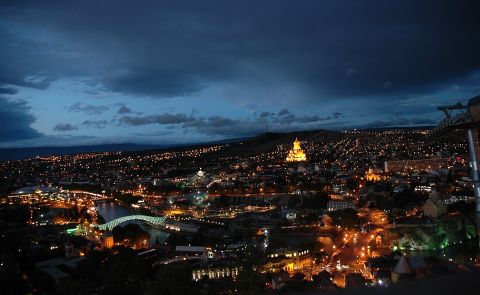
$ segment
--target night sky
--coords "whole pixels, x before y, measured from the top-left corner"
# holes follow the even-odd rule
[[[255,135],[266,130],[280,132],[297,130],[362,128],[400,126],[434,125],[441,115],[436,109],[437,105],[461,101],[480,94],[480,1],[394,1],[325,0],[305,1],[198,1],[37,1],[0,1],[0,147],[16,147],[118,143],[161,144],[202,142]]]

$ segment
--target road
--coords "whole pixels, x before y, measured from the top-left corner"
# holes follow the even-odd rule
[[[334,282],[340,287],[344,287],[345,283],[344,274],[353,272],[360,273],[367,279],[373,279],[370,273],[365,269],[364,264],[369,257],[379,255],[372,250],[375,243],[375,238],[377,235],[388,222],[387,214],[383,210],[369,209],[362,209],[359,215],[368,220],[368,222],[364,232],[354,230],[344,231],[343,236],[340,240],[330,258],[329,262],[334,275]]]

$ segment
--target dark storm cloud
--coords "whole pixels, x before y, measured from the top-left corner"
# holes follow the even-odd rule
[[[108,124],[109,122],[106,120],[84,120],[86,121],[82,122],[82,126],[88,128],[92,128],[101,129],[105,128]]]
[[[10,87],[0,86],[0,94],[15,94],[19,91],[18,90],[12,87]]]
[[[79,129],[77,127],[72,125],[68,123],[59,123],[53,127],[53,131],[61,132],[65,132],[75,130]]]
[[[39,132],[32,128],[31,124],[35,122],[35,117],[29,113],[30,107],[23,101],[15,101],[0,97],[0,142],[38,138],[42,136]]]
[[[175,114],[163,113],[165,114],[158,115],[136,116],[124,116],[119,119],[119,123],[130,126],[135,126],[151,124],[177,124],[184,123],[189,121],[196,120],[195,119],[185,114]]]
[[[339,113],[335,113],[329,116],[323,117],[316,114],[314,115],[297,115],[293,113],[287,112],[289,113],[284,113],[283,114],[281,110],[277,116],[272,116],[268,122],[281,124],[282,125],[289,125],[295,123],[305,124],[322,122],[323,121],[327,121],[338,118],[339,117]]]
[[[154,124],[164,125],[166,129],[182,129],[186,131],[194,131],[198,133],[209,135],[238,136],[248,136],[257,134],[265,131],[265,124],[269,124],[273,129],[277,128],[284,131],[291,131],[297,129],[308,129],[319,128],[321,123],[332,120],[340,113],[334,113],[332,116],[322,117],[318,115],[309,115],[301,116],[288,112],[288,115],[280,115],[268,112],[269,113],[261,113],[252,118],[244,118],[234,119],[216,115],[207,117],[190,115],[180,113],[176,114],[165,113],[161,115],[133,116],[124,116],[119,119],[120,124],[126,126],[136,126]]]
[[[181,128],[193,128],[196,132],[208,135],[221,135],[230,137],[235,136],[250,136],[265,132],[265,124],[269,125],[269,130],[280,130],[283,132],[288,131],[299,130],[320,129],[325,122],[332,120],[332,116],[322,117],[317,115],[305,116],[297,116],[291,113],[287,116],[278,116],[272,113],[269,113],[269,120],[265,120],[265,116],[260,115],[252,119],[234,119],[217,116],[206,118],[201,117],[181,125]]]
[[[213,117],[209,117],[206,121],[206,124],[213,127],[230,126],[238,124],[238,121],[233,119],[227,118],[225,118],[221,116],[211,116]]]
[[[28,37],[18,35],[12,32],[10,25],[2,22],[2,17],[8,18],[10,15],[3,15],[9,10],[2,8],[0,3],[0,41],[0,65],[0,84],[4,84],[41,89],[46,89],[52,81],[62,77],[68,77],[78,75],[84,75],[89,63],[84,57],[79,54],[72,54],[66,46],[60,44],[54,45],[47,41],[36,40]]]
[[[480,67],[480,35],[478,31],[480,20],[476,14],[480,9],[479,1],[396,1],[305,1],[300,3],[280,0],[271,2],[243,1],[234,4],[224,1],[177,1],[173,3],[156,2],[133,4],[129,1],[102,1],[93,5],[87,1],[19,1],[3,4],[0,17],[18,23],[42,28],[52,33],[51,41],[32,41],[3,31],[0,59],[0,83],[24,86],[43,87],[60,76],[92,76],[110,90],[158,97],[191,94],[217,82],[250,79],[247,84],[268,84],[273,81],[294,84],[308,90],[313,98],[328,96],[336,98],[397,93],[418,93],[434,91],[446,83],[452,83],[467,76]]]
[[[342,117],[343,114],[340,112],[334,112],[332,115],[333,118],[336,119]]]
[[[268,112],[261,112],[259,115],[259,117],[263,119],[271,117],[275,115],[274,113]]]
[[[117,113],[120,114],[128,114],[133,113],[131,109],[125,106],[121,106],[118,110]]]
[[[67,108],[69,113],[70,112],[83,112],[90,115],[97,115],[101,114],[106,111],[110,108],[106,106],[96,106],[88,104],[84,104],[78,102]]]

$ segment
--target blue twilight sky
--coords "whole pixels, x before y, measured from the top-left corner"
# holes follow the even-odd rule
[[[270,131],[281,131],[427,125],[435,124],[441,115],[436,109],[437,105],[461,101],[480,94],[480,19],[477,15],[480,5],[478,1],[370,1],[317,0],[295,1],[182,1],[47,1],[0,1],[0,147],[15,147],[117,143],[163,144],[199,142],[254,135],[264,131],[267,124]]]

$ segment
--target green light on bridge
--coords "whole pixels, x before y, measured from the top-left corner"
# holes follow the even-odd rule
[[[68,229],[66,230],[67,234],[72,235],[76,234],[77,230],[78,232],[78,227],[72,229]]]

